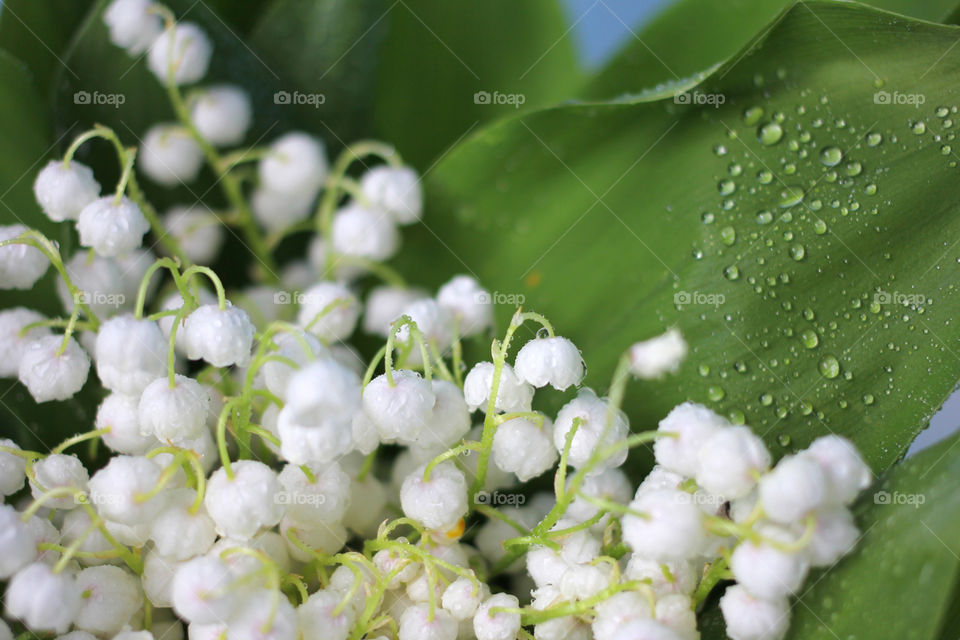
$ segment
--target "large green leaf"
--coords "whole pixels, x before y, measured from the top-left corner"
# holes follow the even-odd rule
[[[747,44],[773,26],[772,19],[792,2],[788,0],[679,0],[672,3],[660,14],[636,33],[619,54],[579,92],[583,98],[606,99],[692,74],[733,56]],[[927,20],[942,19],[955,4],[954,0],[870,0],[869,5]]]
[[[5,0],[0,8],[0,48],[4,49],[27,64],[44,98],[48,97],[53,77],[62,65],[64,53],[73,34],[92,4],[92,0]]]
[[[428,177],[430,209],[411,255],[432,256],[409,268],[421,278],[438,282],[450,268],[474,272],[508,304],[524,295],[527,307],[544,312],[580,345],[590,366],[589,384],[605,387],[616,359],[630,343],[678,324],[693,348],[680,373],[636,390],[627,406],[638,429],[648,427],[681,400],[700,400],[752,425],[780,452],[831,431],[852,437],[875,468],[884,468],[898,458],[960,378],[960,351],[954,320],[960,304],[954,295],[960,227],[953,115],[958,99],[959,29],[919,22],[852,3],[810,2],[788,9],[763,41],[716,71],[696,89],[681,95],[724,104],[683,104],[650,96],[619,103],[560,106],[504,120],[482,131],[448,155]],[[758,129],[776,122],[783,134],[769,146],[758,140]],[[836,167],[825,166],[820,153],[834,146],[845,155]],[[903,104],[913,93],[923,93],[924,105]]]
[[[478,125],[516,109],[510,104],[478,104],[473,97],[478,92],[508,96],[522,94],[523,107],[541,106],[567,98],[580,79],[567,21],[557,0],[450,2],[442,0],[327,0],[279,0],[251,32],[252,42],[291,87],[303,92],[324,94],[326,101],[319,109],[324,119],[321,133],[336,143],[374,134],[396,145],[407,160],[425,169],[437,155]]]
[[[960,566],[960,495],[956,490],[956,480],[960,473],[960,439],[954,437],[897,465],[874,487],[862,495],[854,511],[862,535],[854,552],[829,569],[812,572],[792,608],[789,640],[894,640],[925,640],[938,637],[955,638],[957,633],[950,614]],[[702,635],[705,640],[719,640],[726,637],[720,612],[714,609],[702,616]]]

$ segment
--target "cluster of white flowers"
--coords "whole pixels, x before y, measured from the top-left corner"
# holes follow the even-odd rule
[[[178,87],[204,78],[214,49],[205,32],[149,0],[114,0],[103,15],[112,41],[134,55],[147,52],[147,65],[169,89],[181,122],[152,128],[137,151],[126,149],[111,130],[97,126],[39,172],[34,185],[39,206],[54,222],[74,221],[82,248],[65,262],[56,244],[24,226],[0,227],[0,287],[31,288],[54,264],[66,318],[48,318],[26,307],[0,311],[0,376],[18,378],[37,402],[66,400],[87,384],[91,362],[104,395],[92,428],[43,453],[0,439],[0,580],[7,581],[0,640],[13,637],[8,624],[67,640],[292,640],[302,638],[423,640],[608,639],[692,640],[698,637],[696,611],[717,584],[733,579],[720,604],[733,640],[778,640],[788,628],[789,597],[801,587],[809,567],[828,566],[851,549],[859,534],[847,508],[871,476],[852,444],[838,437],[823,438],[776,465],[760,438],[697,404],[681,404],[655,430],[634,432],[619,406],[628,378],[656,379],[676,370],[688,349],[677,329],[634,345],[624,354],[607,398],[582,385],[586,371],[579,349],[536,312],[517,310],[487,361],[464,365],[461,342],[490,340],[495,324],[491,296],[472,276],[455,275],[434,294],[406,285],[384,262],[400,249],[399,227],[419,221],[424,206],[418,176],[386,145],[368,142],[348,148],[331,164],[321,141],[301,131],[285,134],[267,147],[221,155],[217,148],[242,142],[253,118],[245,92],[220,84],[179,102]],[[195,179],[205,161],[225,184],[232,210],[215,213],[200,203],[174,207],[161,218],[144,198],[134,168],[162,186]],[[259,263],[251,287],[227,291],[210,265],[219,257],[226,225],[236,225]],[[91,169],[72,158],[80,144],[96,136],[114,143],[123,172],[114,194],[104,197]],[[622,469],[631,448],[653,442],[657,464],[635,492]],[[279,242],[292,233],[312,233],[307,258],[273,268]],[[108,463],[91,468],[67,450],[84,442],[110,450]],[[369,364],[348,341],[358,330],[387,342]],[[550,415],[536,409],[535,394],[544,387],[569,394],[566,404]],[[249,190],[231,171],[246,161],[259,163]],[[368,155],[385,160],[352,179],[345,172]],[[553,492],[538,492],[524,483],[553,473]],[[140,246],[147,232],[154,234],[167,257]]]

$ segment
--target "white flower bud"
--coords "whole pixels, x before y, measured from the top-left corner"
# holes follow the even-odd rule
[[[140,398],[114,393],[106,397],[98,407],[95,423],[95,429],[110,429],[101,436],[105,445],[115,452],[132,455],[142,455],[156,445],[156,439],[150,435],[145,436],[141,434],[138,411]]]
[[[821,467],[813,458],[802,455],[787,456],[781,459],[773,470],[761,478],[759,484],[760,502],[767,517],[776,522],[783,524],[791,524],[799,521],[825,503],[827,499],[827,478]]]
[[[80,593],[74,577],[67,572],[53,573],[51,567],[39,562],[27,566],[16,574],[8,584],[5,597],[6,615],[21,620],[27,628],[33,631],[51,631],[62,634],[68,630],[80,607]]]
[[[451,462],[446,461],[437,465],[432,469],[429,480],[423,480],[425,465],[422,465],[404,479],[400,492],[401,507],[406,515],[431,530],[446,531],[454,528],[460,518],[468,512],[466,480],[462,472]]]
[[[228,621],[228,630],[231,640],[296,640],[298,636],[298,620],[296,612],[284,594],[264,589],[253,593],[246,605],[238,610]]]
[[[249,363],[255,329],[246,312],[228,303],[225,309],[220,309],[217,304],[202,305],[188,315],[183,326],[184,343],[188,358],[192,360],[201,359],[217,367],[225,367],[233,365],[245,366]]]
[[[168,344],[156,322],[137,318],[130,314],[116,316],[103,322],[97,335],[95,352],[97,374],[104,386],[112,391],[132,396],[139,395],[152,381],[164,376],[167,371]]]
[[[41,337],[27,344],[22,356],[18,373],[19,380],[26,386],[36,402],[40,403],[52,400],[65,400],[71,397],[82,388],[87,378],[90,366],[90,359],[73,337],[69,338],[63,352],[59,353],[64,336],[50,335]]]
[[[790,615],[790,604],[786,598],[768,599],[755,598],[741,585],[732,585],[727,588],[719,603],[726,626],[726,634],[733,640],[779,640],[785,636],[789,627]]]
[[[657,560],[681,560],[695,557],[702,552],[707,542],[707,534],[702,511],[694,502],[691,494],[672,489],[662,489],[643,494],[630,504],[630,510],[646,514],[646,519],[629,513],[622,518],[623,540],[637,553]]]
[[[175,386],[171,387],[167,376],[157,378],[144,389],[139,402],[138,411],[141,434],[152,434],[162,442],[173,442],[197,439],[205,428],[210,399],[208,392],[201,384],[191,378],[177,374],[175,378]]]
[[[171,124],[158,124],[150,128],[144,137],[137,160],[139,168],[156,183],[168,187],[191,183],[196,179],[203,165],[204,160],[201,148],[182,126]]]
[[[460,577],[448,585],[442,595],[442,605],[456,620],[460,621],[473,618],[482,601],[490,596],[485,584],[462,577]]]
[[[451,345],[453,337],[453,320],[450,314],[432,299],[421,299],[413,302],[404,308],[401,315],[407,315],[417,326],[428,344],[433,343],[441,353]],[[397,332],[397,341],[401,344],[410,344],[412,340],[412,333],[408,325],[404,325]],[[414,346],[408,361],[416,365],[422,364],[422,359],[419,347]]]
[[[239,588],[228,588],[235,577],[227,565],[219,557],[199,556],[179,566],[174,575],[171,586],[173,608],[180,617],[191,623],[209,624],[221,623],[232,615],[245,598],[244,590]]]
[[[314,193],[321,187],[329,171],[325,148],[321,141],[305,133],[299,132],[291,132],[277,139],[270,145],[270,152],[259,162],[259,174],[261,186],[278,193]]]
[[[37,558],[37,541],[31,528],[23,522],[18,512],[11,506],[4,504],[0,504],[0,579],[8,579],[17,572]]]
[[[860,533],[855,524],[852,515],[846,508],[838,507],[830,507],[816,512],[816,521],[812,536],[803,551],[806,558],[812,567],[830,567],[854,548],[859,537]],[[806,529],[806,524],[799,523],[793,527],[796,533],[802,536]]]
[[[72,159],[66,168],[61,160],[52,160],[38,173],[33,186],[35,197],[46,215],[53,221],[76,220],[83,208],[95,200],[100,195],[101,187],[94,177],[92,170],[87,166]]]
[[[315,465],[310,467],[315,479],[310,481],[300,466],[289,464],[284,466],[278,477],[284,493],[287,516],[301,524],[308,525],[327,522],[332,523],[341,521],[349,504],[351,480],[335,461],[323,468]]]
[[[756,477],[771,465],[771,457],[764,443],[745,426],[733,426],[720,429],[704,442],[697,455],[696,481],[699,486],[709,492],[730,500],[744,497],[749,494],[756,484]]]
[[[394,255],[399,248],[400,237],[394,223],[387,214],[372,209],[368,209],[352,201],[335,213],[331,231],[334,250],[341,255],[372,260],[376,262],[386,261]]]
[[[348,452],[352,442],[351,421],[360,404],[360,380],[355,372],[332,359],[322,359],[309,364],[292,376],[287,389],[287,403],[279,413],[277,422],[283,457],[295,464],[326,464]]]
[[[304,638],[314,638],[318,640],[346,640],[355,621],[356,611],[351,607],[338,608],[343,595],[334,591],[321,589],[311,594],[309,598],[296,609],[300,630]]]
[[[706,441],[720,429],[730,426],[727,421],[704,406],[686,401],[672,410],[665,418],[660,421],[658,430],[663,433],[675,434],[675,437],[665,437],[657,439],[654,445],[654,451],[657,462],[668,470],[689,477],[695,476],[697,469],[699,451]]]
[[[277,347],[273,354],[297,364],[297,369],[282,361],[268,361],[262,367],[266,388],[279,397],[285,399],[290,378],[302,367],[312,361],[324,358],[330,357],[330,351],[312,334],[298,329],[295,333],[287,332],[277,335],[273,340]]]
[[[186,488],[170,490],[166,505],[150,523],[150,537],[154,542],[156,551],[164,557],[176,561],[182,561],[207,552],[217,539],[213,521],[203,508],[193,514],[192,509],[196,499],[196,491]]]
[[[775,525],[765,524],[755,528],[764,541],[745,540],[736,547],[731,556],[730,563],[731,570],[738,583],[754,596],[767,599],[776,599],[786,597],[796,593],[802,585],[808,571],[809,566],[802,553],[783,551],[770,543],[793,544],[797,537],[787,530]]]
[[[414,371],[408,370],[394,370],[392,387],[385,373],[371,380],[363,390],[363,403],[364,411],[379,433],[381,439],[388,441],[399,440],[406,443],[414,443],[430,422],[437,399],[431,384]]]
[[[247,540],[254,536],[260,529],[278,524],[284,512],[283,505],[276,499],[282,488],[275,472],[263,463],[251,460],[240,460],[232,464],[233,480],[228,477],[225,469],[221,468],[212,474],[207,485],[204,504],[221,535]]]
[[[262,187],[255,188],[251,195],[251,206],[254,217],[267,231],[274,232],[281,231],[308,218],[313,211],[313,204],[316,197],[316,190],[292,192],[277,191]]]
[[[630,371],[634,376],[644,379],[657,379],[668,373],[675,373],[679,368],[688,351],[688,347],[679,330],[673,328],[659,336],[632,345],[628,352],[630,363]]]
[[[489,292],[482,288],[474,278],[466,275],[457,275],[450,280],[440,288],[437,294],[437,303],[449,312],[458,322],[459,336],[466,337],[479,334],[493,326],[493,311],[492,298]]]
[[[80,608],[73,623],[79,629],[92,633],[107,636],[111,636],[117,633],[127,624],[143,603],[143,596],[139,579],[119,567],[106,565],[83,569],[76,577],[77,587],[82,595]]]
[[[521,625],[520,615],[516,613],[498,612],[490,612],[494,608],[519,608],[519,602],[516,596],[504,593],[499,593],[493,595],[481,604],[473,619],[473,627],[478,640],[511,640],[516,637]]]
[[[414,223],[421,218],[423,206],[423,196],[419,178],[414,170],[408,167],[376,166],[365,173],[361,179],[361,190],[372,207],[384,211],[390,215],[396,223],[402,225]]]
[[[386,285],[376,286],[371,290],[366,300],[362,329],[367,333],[385,338],[389,336],[391,323],[400,316],[405,308],[414,302],[429,297],[423,290],[412,288],[403,288]]]
[[[322,340],[327,341],[343,340],[353,333],[361,311],[359,302],[354,294],[343,285],[331,282],[321,282],[302,292],[302,301],[298,316],[299,324]]]
[[[700,578],[694,563],[686,560],[656,561],[634,553],[630,557],[623,575],[633,581],[648,581],[656,594],[668,594],[673,593],[692,594]]]
[[[199,205],[190,207],[180,206],[171,208],[164,214],[162,223],[167,232],[177,241],[187,258],[196,264],[208,264],[216,258],[222,245],[224,237],[223,226],[215,214],[208,209]]]
[[[127,197],[122,197],[118,203],[112,195],[94,200],[81,211],[76,224],[81,245],[92,248],[101,256],[112,257],[128,253],[141,246],[143,237],[150,227],[139,206]]]
[[[171,80],[177,85],[192,84],[202,79],[206,74],[213,51],[213,46],[205,32],[194,23],[182,22],[174,25],[159,35],[149,49],[147,60],[150,71],[164,84]]]
[[[49,261],[39,249],[23,244],[13,244],[0,247],[0,289],[30,289],[44,275],[49,265]],[[25,226],[17,224],[6,226],[0,226],[0,242],[14,239],[29,229]]]
[[[621,591],[598,603],[595,608],[595,616],[591,626],[595,638],[612,638],[622,625],[636,619],[649,619],[651,615],[650,604],[643,594],[637,591]]]
[[[205,89],[197,95],[191,105],[191,119],[201,136],[215,146],[227,146],[236,145],[242,142],[252,121],[252,109],[249,95],[242,88],[232,85],[219,85]]]
[[[802,454],[817,460],[825,474],[828,485],[828,494],[827,499],[831,504],[850,505],[860,492],[869,486],[873,478],[871,468],[865,463],[854,445],[842,436],[829,435],[816,439]]]
[[[686,637],[675,631],[668,626],[660,622],[650,619],[641,619],[631,619],[617,629],[615,633],[608,640],[633,640],[639,638],[646,640],[684,640]],[[541,625],[537,625],[538,630]]]
[[[510,365],[504,363],[501,373],[494,409],[498,412],[522,412],[530,410],[534,391],[530,385],[520,380]],[[490,362],[479,362],[470,370],[464,381],[464,394],[467,404],[471,411],[479,409],[486,413],[493,383],[494,365]]]
[[[23,353],[29,343],[43,336],[51,334],[47,327],[35,327],[21,335],[21,331],[30,324],[46,320],[45,316],[35,311],[21,307],[17,307],[0,311],[0,377],[16,377],[18,372]]]
[[[331,555],[337,553],[344,545],[348,537],[346,529],[342,524],[334,522],[327,522],[310,525],[303,525],[284,515],[280,523],[280,530],[282,537],[282,541],[286,543],[290,556],[300,562],[308,562],[315,557],[294,544],[290,538],[291,532],[294,532],[301,543],[318,552]]]
[[[75,455],[59,454],[51,454],[36,461],[33,468],[35,481],[30,481],[31,495],[37,500],[47,491],[59,488],[75,488],[81,491],[85,491],[89,480],[89,474],[81,461]],[[45,506],[54,509],[72,509],[79,504],[73,495],[46,500]]]
[[[625,439],[629,430],[629,425],[626,415],[621,411],[612,407],[606,399],[599,399],[591,389],[582,389],[576,398],[564,405],[558,413],[553,433],[553,443],[558,452],[563,452],[568,434],[573,427],[574,421],[579,419],[579,426],[572,439],[568,460],[569,464],[578,468],[585,465],[597,449],[609,446]],[[600,473],[606,469],[620,466],[626,460],[627,450],[622,449],[601,461],[591,470],[591,474]]]
[[[89,491],[90,501],[102,517],[122,524],[133,525],[149,523],[164,505],[164,496],[156,496],[147,500],[141,500],[141,496],[153,490],[159,480],[162,468],[150,458],[120,455],[112,457],[107,465],[95,473],[89,482]]]
[[[6,496],[14,494],[22,488],[25,480],[25,472],[26,460],[18,455],[4,451],[0,451],[0,496]],[[17,450],[21,449],[14,441],[7,439],[0,439],[0,446],[11,448]]]
[[[623,505],[627,504],[633,496],[633,491],[630,481],[623,471],[614,468],[605,470],[601,473],[592,475],[586,477],[578,493],[595,498],[599,498]],[[578,522],[584,522],[592,518],[597,514],[598,507],[579,496],[573,500],[564,516]],[[603,518],[597,526],[605,526],[606,518]]]
[[[431,451],[449,449],[461,440],[469,431],[471,427],[471,421],[469,412],[461,391],[457,385],[448,381],[434,378],[430,384],[436,401],[424,426],[417,435],[413,444],[419,448]],[[401,442],[406,440],[398,435]]]
[[[344,524],[359,535],[369,538],[375,537],[378,525],[386,518],[385,511],[388,500],[387,491],[384,485],[371,474],[367,474],[363,481],[355,481],[351,483],[351,492],[350,503],[343,519]]]
[[[400,617],[398,640],[455,640],[458,635],[458,623],[448,612],[442,609],[436,609],[431,619],[428,604],[416,604],[407,608]]]
[[[113,549],[113,545],[93,523],[88,513],[83,509],[74,509],[67,512],[63,520],[60,543],[65,546],[78,543],[78,550],[90,553],[103,553]],[[103,564],[110,561],[96,558],[78,558],[79,564],[85,566]]]
[[[123,273],[114,260],[95,255],[91,258],[87,252],[77,252],[65,265],[68,274],[78,290],[78,300],[71,294],[62,279],[57,280],[57,291],[67,313],[72,312],[75,302],[86,303],[96,315],[102,318],[112,316],[128,301],[131,305],[134,301],[132,296],[128,299]]]
[[[111,42],[115,45],[126,49],[128,54],[136,56],[146,51],[163,31],[163,22],[159,13],[151,10],[154,4],[153,0],[113,0],[103,14],[103,19],[109,30]]]
[[[573,385],[578,385],[584,376],[585,370],[580,352],[570,340],[560,337],[540,338],[529,341],[521,348],[516,357],[514,368],[519,378],[537,388],[543,387],[548,384],[557,389],[562,391]]]
[[[542,429],[533,421],[522,418],[515,418],[499,424],[495,433],[492,452],[494,462],[502,471],[515,473],[522,483],[542,474],[554,466],[558,458],[557,450],[552,446],[552,437],[553,424],[548,418],[544,418],[544,425]]]

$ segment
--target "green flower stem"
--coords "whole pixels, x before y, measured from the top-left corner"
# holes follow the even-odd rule
[[[196,303],[195,297],[187,285],[180,273],[179,264],[171,258],[159,258],[152,264],[147,269],[141,279],[138,289],[137,297],[135,305],[135,318],[142,318],[146,300],[146,294],[151,277],[158,269],[165,268],[169,270],[176,286],[183,300],[183,305],[191,305]],[[171,310],[174,314],[177,311]]]
[[[80,312],[79,305],[75,305],[64,332],[63,338],[57,352],[58,356],[63,354],[68,345],[78,320],[78,316]]]
[[[50,455],[59,454],[71,446],[78,443],[91,439],[98,438],[103,435],[110,432],[110,428],[104,428],[95,430],[74,436],[64,441],[50,451]]]
[[[385,372],[388,382],[391,387],[395,386],[393,375],[393,352],[397,332],[404,326],[409,327],[413,344],[419,345],[424,371],[424,376],[427,381],[432,381],[432,367],[426,345],[425,337],[410,316],[403,315],[392,323],[384,355],[385,363]]]
[[[176,374],[175,370],[176,356],[175,345],[176,347],[176,336],[180,325],[191,310],[185,301],[183,305],[178,311],[174,318],[168,340],[168,371],[169,387],[172,389],[176,387]]]
[[[281,447],[281,442],[279,438],[262,427],[253,425],[247,425],[246,431],[263,439],[277,447]],[[315,483],[315,480],[310,481]]]
[[[371,381],[376,370],[379,365],[380,361],[384,359],[389,349],[389,344],[380,348],[374,356],[368,366],[365,372],[362,383],[362,388],[366,388],[367,384]],[[388,378],[392,380],[392,373]]]
[[[234,165],[227,165],[216,149],[197,131],[179,87],[174,81],[173,51],[171,49],[171,64],[165,86],[169,100],[179,121],[202,150],[207,163],[217,176],[217,182],[222,185],[223,192],[236,214],[236,221],[249,247],[263,266],[263,275],[269,283],[274,284],[279,281],[278,268],[267,245],[256,224],[237,176],[229,170]],[[167,29],[172,28],[174,22],[171,15],[166,15]]]
[[[169,469],[171,478],[177,467],[181,467],[193,477],[195,489],[197,495],[189,511],[192,515],[198,513],[202,506],[205,493],[206,475],[197,453],[191,450],[170,446],[164,446],[152,450],[144,456],[151,459],[162,453],[172,454],[174,458],[164,471],[164,475]],[[151,493],[158,493],[161,482],[165,484],[170,480],[166,480],[161,476],[160,481]]]
[[[435,457],[426,465],[423,476],[423,481],[428,483],[432,470],[438,465],[447,460],[466,454],[471,451],[475,451],[479,450],[480,442],[469,441],[465,442],[442,453]]]
[[[694,606],[698,611],[717,584],[729,576],[728,559],[726,556],[722,556],[713,562],[702,578],[693,596]]]
[[[478,504],[474,506],[475,510],[491,519],[498,519],[514,529],[520,534],[527,535],[531,532],[521,524],[500,511],[489,505],[483,504]]]
[[[219,277],[213,270],[208,267],[194,265],[183,272],[182,279],[186,284],[193,276],[202,274],[208,278],[212,283],[216,291],[219,309],[222,310],[226,309],[226,297],[223,285]]]
[[[502,607],[492,607],[490,611],[491,615],[498,613],[510,613],[520,615],[524,625],[535,625],[552,619],[569,616],[576,616],[585,614],[592,610],[595,605],[622,591],[633,590],[642,590],[650,586],[640,581],[630,581],[612,585],[592,596],[578,601],[565,601],[559,604],[540,610],[529,607],[512,608]]]
[[[113,205],[119,205],[125,193],[129,181],[132,175],[137,152],[137,148],[134,147],[125,149],[121,163],[122,171],[115,190]]]
[[[17,335],[21,338],[25,337],[32,329],[39,328],[65,328],[71,324],[71,318],[54,318],[30,323],[21,328]],[[77,320],[73,324],[75,330],[94,330],[93,325],[89,322]]]
[[[93,326],[93,330],[99,328],[100,320],[92,310],[83,300],[82,291],[75,285],[67,272],[57,247],[44,235],[38,231],[29,228],[19,236],[10,240],[0,241],[0,247],[17,244],[21,244],[31,246],[41,251],[48,259],[62,278],[71,296],[74,305],[80,307],[86,317]]]
[[[226,428],[227,420],[233,408],[242,402],[242,398],[231,398],[226,401],[222,409],[218,418],[216,433],[218,450],[223,468],[229,480],[233,480],[234,477],[227,448],[226,439]]]

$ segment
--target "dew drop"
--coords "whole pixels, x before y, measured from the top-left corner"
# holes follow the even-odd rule
[[[746,109],[743,114],[743,121],[745,125],[752,126],[757,124],[764,115],[764,109],[760,106],[754,106]]]
[[[779,201],[778,203],[781,208],[788,208],[794,206],[802,201],[805,195],[804,190],[799,186],[794,185],[790,186],[786,186],[780,193]]]
[[[917,121],[911,125],[911,130],[915,135],[920,135],[926,132],[926,124],[922,121]]]
[[[773,122],[769,122],[758,129],[757,136],[759,141],[766,146],[771,146],[779,142],[783,136],[783,130],[780,124]]]
[[[825,165],[831,167],[835,166],[840,163],[843,157],[842,151],[837,146],[831,146],[823,149],[820,154],[821,162]]]
[[[773,220],[773,214],[769,211],[763,210],[758,212],[756,216],[756,221],[758,224],[765,225],[771,223]]]
[[[725,396],[725,392],[723,388],[719,386],[710,386],[707,390],[708,399],[714,402],[718,402],[722,400]]]
[[[798,243],[791,246],[790,249],[790,255],[795,261],[799,261],[803,260],[806,254],[805,251],[805,247],[801,244]]]
[[[800,336],[802,342],[806,348],[811,349],[816,348],[819,343],[819,336],[815,331],[811,329],[807,329],[802,332]]]
[[[827,223],[823,220],[818,218],[814,221],[813,228],[817,235],[823,235],[827,230]]]
[[[844,171],[846,175],[851,177],[859,175],[862,171],[862,164],[857,161],[853,161],[846,164],[844,168]]]
[[[771,171],[764,169],[757,172],[757,179],[759,183],[764,184],[770,184],[773,179],[773,175]]]
[[[734,281],[738,279],[740,274],[738,267],[734,265],[729,265],[731,266],[726,267],[723,274],[725,278],[729,280]]]
[[[819,370],[822,375],[827,378],[830,379],[836,378],[840,372],[840,366],[838,361],[833,355],[827,355],[819,363]]]
[[[701,215],[701,219],[704,224],[710,224],[714,222],[715,217],[713,213],[709,212],[703,212]]]
[[[781,446],[786,447],[790,445],[791,439],[788,434],[780,434],[777,439],[778,442]]]
[[[867,145],[871,147],[876,147],[880,145],[883,140],[883,136],[879,133],[873,132],[868,134],[866,138]]]
[[[725,196],[733,193],[736,189],[736,183],[732,180],[728,179],[724,179],[718,183],[718,190],[720,194]]]
[[[727,226],[721,229],[720,234],[721,241],[727,246],[731,246],[735,243],[736,239],[736,232],[734,228],[730,226]]]

